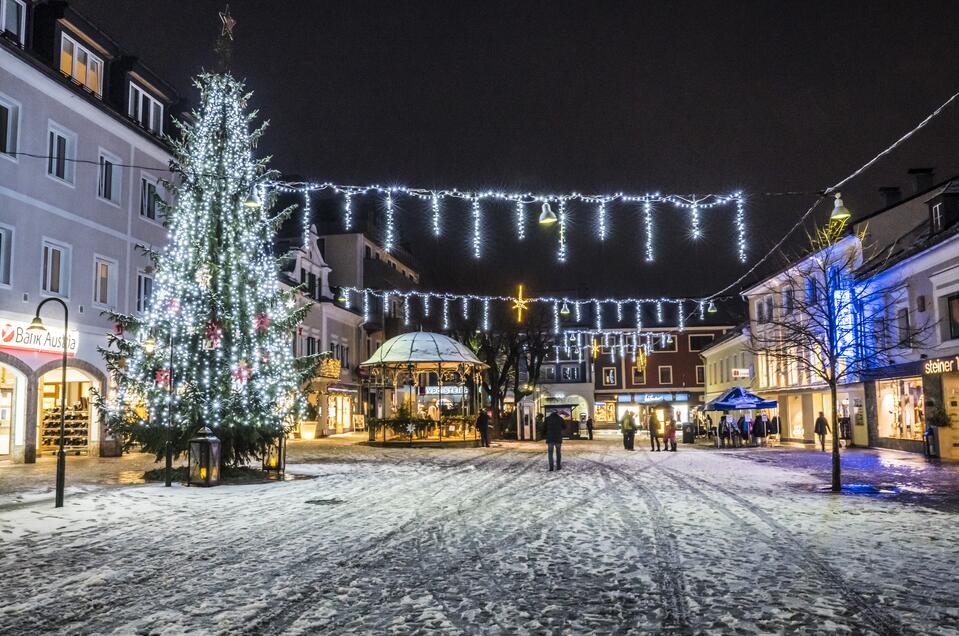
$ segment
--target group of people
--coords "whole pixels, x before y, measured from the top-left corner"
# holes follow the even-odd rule
[[[644,427],[649,431],[651,452],[663,450],[676,452],[676,440],[677,424],[674,415],[670,411],[665,424],[661,427],[656,412],[650,411],[645,418]],[[635,435],[638,428],[636,417],[631,410],[627,410],[621,424],[625,450],[634,451]],[[662,447],[660,443],[660,437],[662,441]]]
[[[765,414],[759,414],[751,419],[742,414],[737,421],[731,416],[723,414],[720,419],[717,430],[715,432],[717,445],[721,448],[732,447],[732,448],[741,447],[747,444],[754,446],[766,446],[768,437],[779,434],[779,417],[775,416],[771,419]]]

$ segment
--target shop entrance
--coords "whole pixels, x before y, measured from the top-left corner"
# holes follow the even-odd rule
[[[8,459],[13,450],[14,445],[24,445],[24,396],[26,388],[26,378],[19,372],[8,366],[0,364],[0,458]]]
[[[95,420],[89,392],[94,382],[85,372],[68,367],[65,388],[62,383],[62,373],[60,369],[50,370],[41,377],[39,383],[39,420],[37,428],[37,454],[55,454],[58,448],[59,440],[61,391],[65,391],[66,399],[64,449],[69,454],[87,454],[98,440],[98,429],[93,424]]]

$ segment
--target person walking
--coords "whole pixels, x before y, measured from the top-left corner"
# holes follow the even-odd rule
[[[481,447],[490,447],[489,436],[489,416],[486,410],[482,410],[476,421],[476,427],[480,433]]]
[[[738,421],[737,420],[736,431],[740,447],[748,443],[749,437],[749,423],[745,416],[746,415],[741,415]]]
[[[731,445],[730,434],[730,425],[728,420],[728,416],[724,414],[721,416],[718,427],[719,447],[722,448],[726,448],[727,444]]]
[[[662,430],[662,435],[663,451],[670,451],[671,442],[670,441],[670,434],[671,426],[674,430],[675,426],[673,413],[669,412],[663,425]]]
[[[594,422],[592,418],[588,417],[586,421],[586,426],[588,438],[589,440],[593,440],[593,432]]]
[[[648,427],[650,439],[651,452],[656,451],[660,451],[660,443],[659,439],[660,431],[660,427],[658,419],[655,412],[651,410],[648,417]]]
[[[636,427],[636,423],[632,411],[627,410],[623,417],[622,426],[624,445],[625,450],[631,451],[634,450],[634,443]]]
[[[818,417],[815,422],[814,431],[819,438],[822,451],[826,452],[825,441],[826,434],[830,433],[830,428],[823,412],[821,410]]]
[[[555,454],[555,470],[560,470],[562,465],[561,454],[561,449],[565,424],[564,419],[554,410],[545,420],[545,439],[547,448],[549,471],[554,471],[554,452]]]

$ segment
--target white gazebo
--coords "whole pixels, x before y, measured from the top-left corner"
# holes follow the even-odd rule
[[[359,365],[367,374],[365,381],[370,388],[379,394],[378,402],[389,409],[381,414],[383,419],[390,419],[402,403],[408,409],[410,418],[419,422],[436,421],[437,427],[421,426],[425,429],[438,428],[435,434],[441,439],[455,436],[441,431],[448,426],[439,426],[439,421],[454,418],[461,419],[475,414],[476,410],[480,373],[487,368],[466,345],[442,334],[421,331],[402,334],[388,340],[367,360]],[[426,436],[433,437],[431,432]]]

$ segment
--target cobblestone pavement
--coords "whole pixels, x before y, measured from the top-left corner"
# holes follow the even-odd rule
[[[800,450],[626,452],[613,441],[566,443],[563,471],[546,473],[543,447],[537,444],[503,443],[488,449],[368,448],[338,440],[291,447],[290,471],[310,479],[205,489],[143,485],[102,485],[113,479],[101,473],[57,511],[46,500],[0,509],[0,570],[5,573],[4,603],[0,605],[0,633],[322,633],[468,634],[476,633],[959,634],[958,586],[955,513],[893,498],[827,495],[797,486],[821,483],[820,468]],[[112,476],[142,460],[133,458],[113,463]]]

